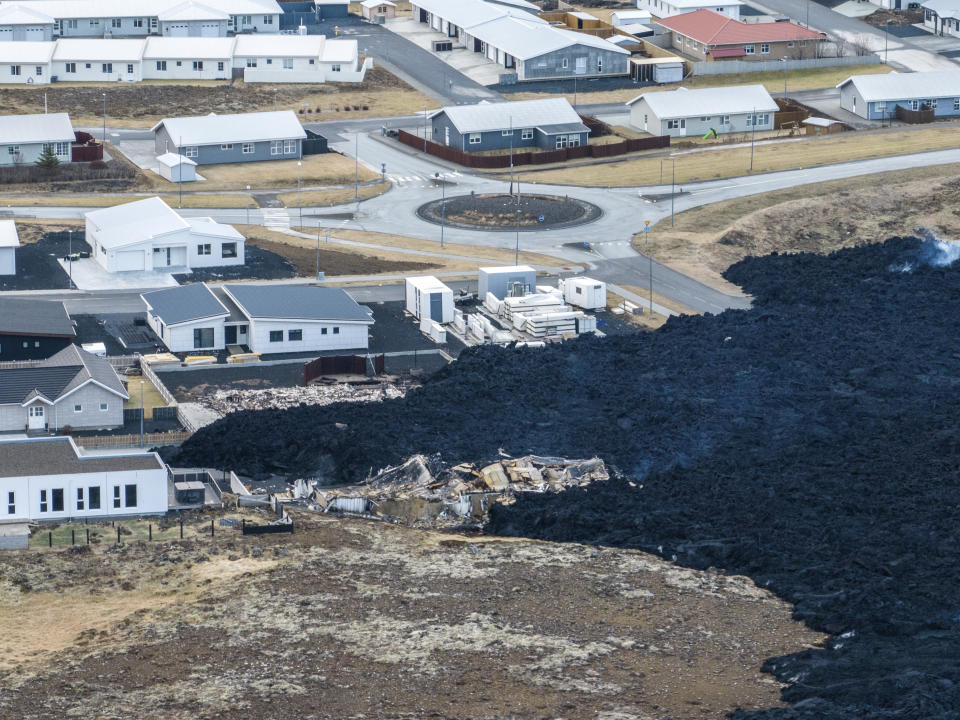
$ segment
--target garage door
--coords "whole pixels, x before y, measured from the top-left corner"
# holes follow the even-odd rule
[[[219,37],[219,23],[205,23],[201,25],[201,37]]]
[[[117,253],[116,262],[116,267],[117,271],[144,271],[144,253],[140,250],[134,251],[121,251]]]
[[[27,28],[25,31],[25,40],[30,41],[45,41],[45,33],[43,28]]]
[[[167,35],[173,37],[187,37],[189,34],[189,28],[187,24],[169,24],[167,27]]]
[[[0,29],[0,41],[13,41],[13,30],[9,28],[5,29]]]

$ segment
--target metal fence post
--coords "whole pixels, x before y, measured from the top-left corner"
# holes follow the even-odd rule
[[[86,530],[86,544],[89,545],[90,543],[90,532],[88,527]]]
[[[75,529],[71,529],[71,545],[75,545]]]
[[[152,524],[148,524],[148,540],[152,540]]]
[[[52,531],[48,531],[48,546],[51,547],[52,547]]]
[[[211,524],[210,522],[211,530],[211,537],[214,537],[214,520],[211,519]]]
[[[180,539],[183,539],[183,520],[181,515],[180,522]]]
[[[121,543],[121,529],[119,525],[116,527],[117,533],[117,544],[120,545]]]

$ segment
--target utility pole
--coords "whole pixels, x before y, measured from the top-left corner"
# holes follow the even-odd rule
[[[674,227],[674,218],[675,196],[675,158],[671,158],[672,166],[672,179],[671,202],[671,227]]]
[[[885,23],[885,31],[884,64],[888,64],[888,58],[889,30],[890,18]]]
[[[250,202],[252,198],[249,195],[251,187],[250,185],[246,185],[246,189],[248,196],[245,203],[246,213],[246,224],[249,229],[250,221]]]
[[[424,153],[427,154],[427,109],[424,105],[424,133],[423,137]]]
[[[751,135],[751,142],[750,165],[750,172],[754,171],[753,170],[754,162],[754,146],[756,123],[756,119],[757,121],[755,106],[753,112],[751,116],[751,126],[752,130]]]
[[[788,75],[788,67],[787,62],[788,58],[784,56],[781,60],[784,64],[784,94],[783,92],[784,99],[786,99],[788,90],[787,91]]]
[[[69,275],[69,289],[73,290],[72,277],[72,228],[68,232],[68,253]]]
[[[302,161],[298,160],[297,166],[298,168],[298,181],[297,200],[299,215],[299,225],[302,229],[303,226],[302,217],[301,188],[301,175]]]
[[[320,259],[320,241],[321,229],[318,223],[317,234],[316,261],[316,265],[315,278],[319,281],[320,273],[319,269]]]
[[[178,173],[178,208],[182,208],[182,181],[183,167],[182,162],[178,161],[179,172]],[[179,139],[178,154],[180,158],[185,157],[181,154],[183,149],[182,144],[182,134]]]
[[[103,101],[103,123],[102,138],[102,142],[105,143],[106,135],[105,131],[106,117],[106,93],[102,93]]]
[[[442,192],[441,219],[441,234],[440,239],[441,245],[441,249],[444,248],[444,239],[445,217],[445,184],[441,177],[441,174],[438,170],[435,174],[435,178],[437,182],[441,186]]]
[[[142,449],[144,442],[144,404],[143,389],[144,383],[142,379],[140,382],[140,411],[141,409],[140,418],[140,446]]]
[[[577,79],[575,75],[573,79],[574,83],[574,101],[573,106],[574,110],[576,110],[577,100]]]
[[[653,263],[649,248],[649,237],[648,233],[650,224],[650,220],[644,221],[645,245],[647,252],[649,263],[648,277],[649,279],[649,295],[650,313],[653,314]]]
[[[359,130],[355,137],[355,201],[359,204]]]
[[[510,126],[509,130],[510,136],[510,190],[509,194],[512,195],[513,191],[513,185],[514,181],[513,174],[513,155],[514,135],[512,121],[512,113],[510,116]]]
[[[515,258],[515,265],[519,265],[519,248],[520,226],[520,209],[521,197],[519,175],[517,177],[517,193],[516,216],[516,235]]]

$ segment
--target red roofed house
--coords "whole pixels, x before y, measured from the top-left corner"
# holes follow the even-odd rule
[[[745,23],[710,9],[701,9],[696,11],[659,19],[654,22],[672,34],[672,47],[695,60],[706,61],[734,59],[743,60],[768,60],[813,58],[818,56],[817,45],[826,40],[826,35],[792,22]]]

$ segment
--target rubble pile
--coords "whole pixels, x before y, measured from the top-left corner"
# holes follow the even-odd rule
[[[405,394],[408,387],[386,382],[374,384],[362,384],[338,383],[326,385],[317,384],[304,387],[282,387],[253,390],[215,390],[200,397],[198,403],[222,415],[242,410],[286,409],[302,405],[320,406],[343,402],[377,402],[387,399],[402,398]]]
[[[492,504],[508,504],[514,501],[517,494],[527,492],[557,492],[610,478],[604,462],[598,458],[577,459],[531,456],[520,458],[507,458],[479,467],[468,462],[449,467],[438,456],[415,455],[399,465],[386,468],[357,485],[314,489],[312,499],[320,509],[369,515],[397,520],[418,526],[438,527],[464,524],[467,520],[482,525]]]
[[[834,636],[828,647],[768,661],[767,668],[788,685],[783,697],[794,706],[767,710],[764,718],[955,718],[960,702],[960,537],[960,317],[960,271],[930,239],[894,238],[882,244],[846,249],[825,257],[805,254],[750,258],[732,267],[725,275],[755,297],[752,309],[713,316],[672,318],[656,333],[597,338],[591,335],[532,351],[499,346],[475,346],[402,398],[370,404],[344,404],[234,413],[197,433],[183,445],[181,464],[223,465],[248,475],[278,471],[355,483],[372,469],[395,465],[412,455],[438,453],[449,459],[535,454],[602,458],[616,477],[559,493],[521,493],[511,505],[494,505],[486,532],[639,548],[696,568],[715,567],[746,576],[796,605],[796,617]]]

